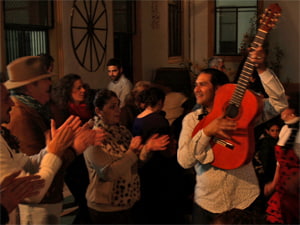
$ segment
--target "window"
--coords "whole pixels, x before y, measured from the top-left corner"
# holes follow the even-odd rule
[[[240,55],[240,47],[242,43],[244,36],[247,32],[255,23],[257,16],[257,0],[245,0],[241,1],[227,0],[216,0],[215,27],[216,31],[215,46],[215,55]]]
[[[168,56],[171,57],[175,57],[182,56],[182,1],[180,0],[169,0],[168,3],[168,30],[169,34],[168,38],[169,44]]]
[[[53,2],[50,0],[39,0],[27,1],[11,0],[9,1],[3,1],[4,7],[4,20],[6,49],[7,63],[8,63],[19,57],[29,55],[37,55],[41,53],[47,53],[49,49],[48,30],[53,27],[53,14],[52,10]]]

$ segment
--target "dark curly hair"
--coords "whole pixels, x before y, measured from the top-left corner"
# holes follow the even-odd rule
[[[114,97],[118,98],[115,92],[112,91],[107,89],[100,89],[95,95],[94,101],[93,101],[95,109],[97,107],[101,110],[102,110],[105,104],[113,97]]]
[[[163,103],[165,99],[165,93],[161,88],[155,87],[151,87],[148,89],[146,89],[141,92],[137,97],[137,101],[145,104],[145,107],[149,106],[154,107],[161,99]]]
[[[80,80],[81,78],[79,75],[75,74],[67,74],[58,81],[56,85],[52,88],[52,99],[58,106],[62,108],[66,108],[69,102],[73,100],[72,99],[71,95],[73,86],[75,81]]]

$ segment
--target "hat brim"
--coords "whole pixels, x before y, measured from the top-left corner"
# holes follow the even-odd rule
[[[40,75],[31,79],[24,81],[13,81],[9,80],[4,83],[4,84],[8,90],[16,88],[21,87],[34,82],[40,80],[50,77],[55,76],[58,74],[50,73],[48,74],[46,74]]]

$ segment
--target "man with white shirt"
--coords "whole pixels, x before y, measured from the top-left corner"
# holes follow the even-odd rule
[[[120,109],[125,103],[125,99],[126,97],[130,92],[133,86],[132,85],[131,81],[128,80],[123,73],[123,68],[120,60],[115,58],[111,58],[107,63],[107,68],[108,76],[110,77],[111,81],[108,85],[108,89],[116,93],[118,97],[120,100]]]
[[[212,165],[215,159],[215,155],[210,142],[212,138],[216,136],[226,139],[230,139],[230,133],[234,132],[238,127],[238,121],[222,116],[215,118],[194,133],[194,129],[198,123],[205,115],[209,115],[212,111],[215,98],[215,92],[223,85],[229,82],[227,75],[218,70],[209,68],[201,71],[195,82],[194,92],[197,103],[201,105],[201,108],[188,114],[183,120],[177,155],[179,164],[184,168],[190,168],[194,167],[196,174],[196,183],[194,193],[193,224],[208,224],[212,223],[215,217],[221,213],[228,211],[234,208],[245,210],[255,209],[256,204],[260,193],[259,187],[255,172],[251,161],[235,169],[222,169]],[[259,47],[250,53],[249,59],[258,72],[269,98],[265,100],[261,112],[256,118],[256,122],[263,122],[277,115],[287,107],[285,92],[281,84],[278,79],[270,69],[267,69],[264,63],[265,55],[263,48]]]

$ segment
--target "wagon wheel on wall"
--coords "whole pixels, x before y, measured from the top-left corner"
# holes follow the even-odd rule
[[[89,72],[95,72],[101,65],[104,59],[106,53],[108,28],[107,27],[107,13],[105,4],[103,0],[74,0],[72,9],[71,18],[71,39],[73,51],[79,64]]]

